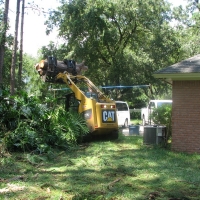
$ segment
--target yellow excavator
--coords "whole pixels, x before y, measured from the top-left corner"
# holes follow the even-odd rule
[[[101,136],[107,138],[114,139],[118,139],[118,125],[116,111],[116,106],[115,101],[111,99],[106,96],[86,77],[80,74],[77,74],[77,67],[75,62],[71,60],[66,60],[62,62],[58,61],[53,57],[48,57],[48,59],[44,61],[44,60],[34,66],[44,81],[53,83],[58,84],[66,84],[70,88],[72,92],[66,95],[65,101],[65,105],[66,111],[74,110],[84,115],[85,120],[86,119],[90,134],[90,136]],[[78,65],[78,66],[80,70],[80,65]]]

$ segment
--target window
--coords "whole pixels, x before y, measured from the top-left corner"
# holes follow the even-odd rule
[[[164,106],[162,105],[168,106],[166,105],[171,105],[171,102],[158,102],[157,105],[157,107]]]
[[[128,107],[127,107],[126,103],[116,103],[116,108],[117,106],[118,111],[128,111]]]

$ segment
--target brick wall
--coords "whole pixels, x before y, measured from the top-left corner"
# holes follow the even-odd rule
[[[196,152],[200,154],[200,81],[173,81],[173,89],[172,93],[173,97],[172,118],[172,150],[177,151],[192,153]]]

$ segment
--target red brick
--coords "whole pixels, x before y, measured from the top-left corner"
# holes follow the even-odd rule
[[[172,94],[173,98],[172,117],[172,150],[176,151],[192,153],[200,153],[200,81],[173,81],[173,85]]]

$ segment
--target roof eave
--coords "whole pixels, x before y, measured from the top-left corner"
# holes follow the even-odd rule
[[[162,73],[162,74],[160,73],[156,74],[156,73],[152,75],[156,78],[162,79],[173,80],[200,80],[200,73],[182,73],[176,74],[178,73],[173,74],[167,73]]]

